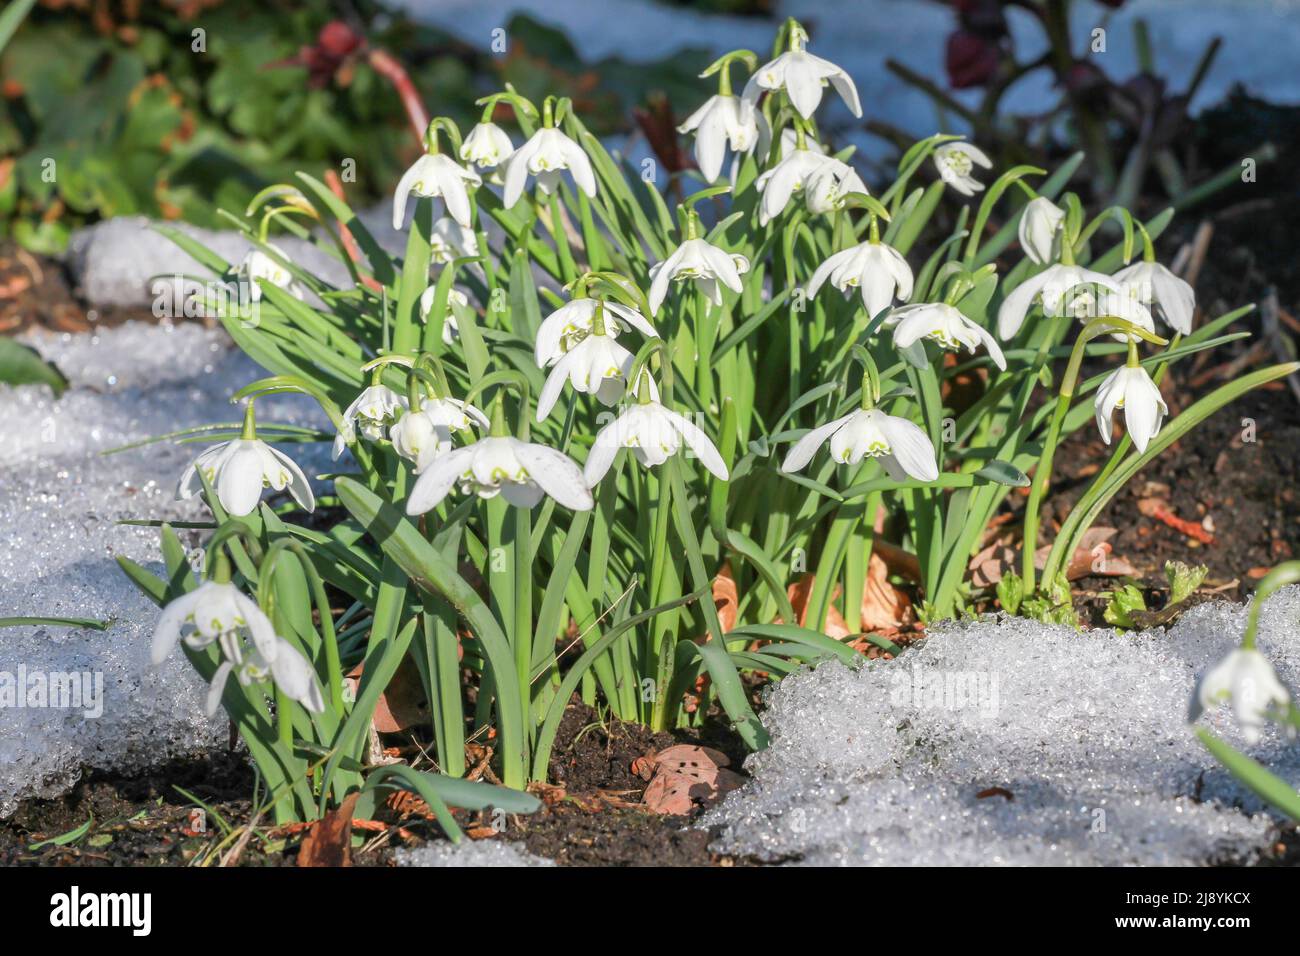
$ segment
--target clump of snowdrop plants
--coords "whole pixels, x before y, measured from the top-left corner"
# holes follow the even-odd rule
[[[251,410],[243,423],[183,435],[182,440],[230,443],[199,455],[181,490],[203,495],[213,514],[197,579],[173,531],[165,527],[166,581],[126,563],[134,579],[165,608],[166,646],[196,587],[234,587],[263,609],[273,634],[310,663],[314,685],[288,655],[283,687],[264,623],[258,658],[233,656],[249,623],[221,622],[228,639],[178,642],[205,678],[224,668],[220,696],[289,817],[314,815],[354,788],[415,787],[428,799],[470,805],[525,798],[482,795],[463,784],[466,738],[492,732],[499,778],[511,789],[545,777],[558,722],[573,694],[660,730],[698,721],[715,701],[752,748],[767,743],[740,676],[750,670],[778,677],[803,662],[857,654],[821,631],[832,604],[857,631],[866,566],[877,535],[917,556],[915,590],[927,621],[950,618],[993,596],[976,593],[966,571],[985,528],[1016,487],[1028,486],[1023,569],[999,594],[1008,610],[1061,615],[1063,570],[1096,513],[1139,468],[1216,408],[1293,367],[1253,371],[1170,419],[1158,385],[1183,358],[1245,333],[1226,333],[1245,308],[1192,328],[1190,291],[1158,263],[1154,245],[1171,214],[1140,223],[1118,208],[1089,219],[1065,186],[1074,168],[993,170],[977,147],[941,133],[904,153],[893,182],[873,193],[815,120],[827,84],[854,113],[860,109],[852,78],[814,53],[802,26],[788,21],[766,61],[749,50],[728,54],[706,72],[700,107],[686,123],[702,171],[645,179],[589,132],[566,98],[531,102],[510,88],[481,100],[484,120],[467,135],[439,117],[393,197],[393,223],[407,232],[404,256],[390,258],[341,199],[306,172],[253,198],[248,235],[262,251],[272,217],[312,236],[349,266],[353,281],[338,289],[290,262],[287,278],[246,268],[260,290],[257,321],[222,316],[233,339],[269,373],[234,396]],[[368,730],[378,696],[407,655],[426,684],[437,776],[366,766]],[[1061,438],[1096,421],[1112,452],[1062,529],[1040,542],[1038,516]],[[253,419],[258,396],[286,390],[312,395],[334,426],[322,432]],[[292,449],[310,441],[334,445],[337,472],[303,488]],[[726,564],[740,599],[726,632],[711,590]],[[237,268],[183,235],[173,238],[223,277]],[[802,616],[786,590],[806,572],[814,577]],[[956,376],[979,382],[978,398],[957,404]],[[955,206],[956,228],[938,235],[938,204]],[[340,681],[360,663],[364,672],[354,695]],[[1034,567],[1036,548],[1051,543],[1045,569]],[[751,71],[738,96],[731,73]]]

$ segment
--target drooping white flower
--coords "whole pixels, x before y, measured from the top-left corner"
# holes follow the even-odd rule
[[[621,448],[629,448],[642,465],[648,467],[660,465],[679,450],[683,440],[705,468],[721,480],[728,479],[728,471],[715,445],[702,430],[687,418],[652,399],[644,402],[629,404],[617,418],[598,432],[584,467],[585,482],[593,488],[607,472]]]
[[[400,230],[404,223],[406,205],[411,194],[421,197],[441,197],[450,216],[464,228],[471,227],[471,210],[466,183],[476,187],[482,184],[477,172],[459,165],[451,158],[441,153],[424,153],[402,176],[395,191],[393,213],[393,229]]]
[[[934,150],[933,158],[942,181],[963,195],[970,196],[984,189],[984,185],[972,176],[973,168],[977,165],[987,169],[992,167],[992,163],[984,152],[974,145],[959,141],[941,144]]]
[[[695,133],[695,156],[702,175],[711,184],[720,176],[728,145],[735,154],[748,153],[760,139],[759,112],[751,101],[731,95],[718,94],[711,97],[677,128],[683,134]]]
[[[249,250],[236,270],[236,276],[248,285],[251,302],[258,303],[262,296],[262,289],[257,280],[261,279],[289,293],[299,299],[303,297],[302,289],[297,285],[288,269],[272,256],[257,247]],[[277,246],[266,244],[283,258],[288,258]]]
[[[808,284],[807,294],[814,297],[827,279],[849,299],[857,289],[869,315],[875,316],[892,304],[895,299],[906,301],[912,294],[914,281],[912,272],[905,258],[894,248],[884,243],[867,241],[832,255],[816,269]]]
[[[823,444],[830,438],[832,459],[842,464],[857,464],[865,457],[878,458],[882,466],[892,479],[902,481],[909,477],[924,481],[936,481],[938,474],[935,450],[929,438],[921,428],[906,418],[888,415],[877,408],[858,410],[810,431],[791,448],[781,467],[782,472],[792,473],[804,468]]]
[[[487,430],[490,423],[481,410],[460,400],[447,397],[443,398],[425,398],[420,408],[406,413],[390,428],[390,436],[394,449],[399,455],[415,464],[415,471],[418,475],[436,458],[453,448],[452,433],[468,431],[475,425]]]
[[[1104,288],[1095,294],[1089,287],[1083,287],[1080,291],[1072,294],[1066,310],[1084,324],[1096,319],[1111,316],[1153,333],[1155,329],[1152,315],[1146,306],[1133,297],[1123,292],[1117,293]],[[1115,340],[1125,342],[1131,337],[1126,331],[1117,330],[1110,335]]]
[[[818,150],[810,148],[796,148],[782,158],[778,164],[758,177],[754,186],[763,193],[760,208],[760,224],[764,225],[781,215],[794,195],[804,189],[812,177],[828,162],[838,162]]]
[[[579,189],[589,197],[593,197],[597,189],[596,179],[589,159],[579,145],[558,129],[545,127],[538,130],[511,158],[505,170],[503,204],[507,208],[513,207],[521,197],[528,175],[535,175],[538,188],[548,195],[558,186],[563,169],[569,171]]]
[[[577,392],[594,395],[604,406],[611,407],[617,403],[624,393],[629,375],[635,362],[635,355],[619,344],[613,336],[594,331],[571,347],[553,366],[538,397],[536,413],[537,422],[543,421],[550,413],[562,392],[566,379]],[[658,397],[651,382],[652,397]]]
[[[1027,202],[1020,218],[1018,230],[1019,242],[1026,256],[1038,266],[1056,261],[1058,235],[1066,214],[1048,198],[1040,196]]]
[[[1158,309],[1163,320],[1176,331],[1184,335],[1190,334],[1195,307],[1195,295],[1191,285],[1158,262],[1139,261],[1114,274],[1114,279],[1132,296],[1151,309]]]
[[[216,492],[220,504],[231,516],[242,516],[253,512],[266,486],[278,491],[287,489],[296,502],[308,512],[314,511],[315,500],[309,482],[297,464],[286,455],[257,438],[240,438],[215,445],[205,450],[187,467],[178,484],[177,499],[190,499],[202,490],[201,472]]]
[[[459,337],[458,321],[454,310],[469,308],[469,299],[463,291],[452,288],[448,293],[448,310],[444,317],[441,338],[444,344],[450,345]],[[418,308],[421,321],[427,323],[436,299],[436,285],[430,285],[421,295]]]
[[[192,649],[201,649],[217,642],[224,659],[214,676],[206,701],[206,711],[210,716],[217,711],[228,675],[235,669],[242,683],[249,684],[271,678],[291,698],[317,713],[324,709],[324,701],[311,666],[294,647],[277,635],[271,622],[257,604],[228,582],[208,581],[164,606],[152,636],[151,658],[155,666],[163,662],[181,640]],[[252,647],[244,647],[246,639]]]
[[[593,506],[593,499],[578,465],[562,452],[544,445],[525,442],[516,438],[491,436],[465,447],[454,449],[434,459],[420,475],[412,489],[406,505],[407,515],[422,514],[437,506],[458,482],[463,494],[475,493],[482,498],[491,498],[500,493],[512,505],[531,508],[547,495],[571,510],[590,510]]]
[[[688,238],[668,258],[652,267],[650,273],[652,280],[648,298],[652,315],[657,313],[667,294],[670,282],[692,281],[714,305],[722,305],[722,286],[736,293],[743,291],[740,275],[748,271],[750,263],[745,256],[729,253],[701,238]]]
[[[1258,650],[1238,647],[1200,677],[1193,693],[1189,710],[1189,722],[1194,722],[1201,714],[1226,702],[1230,703],[1245,740],[1252,745],[1258,742],[1271,710],[1286,711],[1291,701],[1289,691],[1281,682],[1268,659]]]
[[[658,333],[640,312],[615,302],[588,298],[579,298],[570,301],[548,316],[539,328],[535,345],[535,358],[539,368],[546,368],[558,362],[567,352],[592,331],[597,305],[603,306],[606,335],[616,337],[628,328],[634,328],[650,338],[658,338]]]
[[[492,122],[479,122],[464,139],[459,154],[462,161],[473,164],[484,169],[494,168],[509,159],[514,152],[514,146],[506,132]]]
[[[473,230],[458,223],[450,217],[441,217],[434,223],[430,237],[431,263],[444,265],[458,258],[479,256],[479,246]]]
[[[828,80],[856,118],[861,117],[862,111],[857,90],[852,78],[836,64],[807,52],[805,48],[807,35],[800,29],[791,36],[792,49],[761,66],[751,75],[742,94],[745,99],[755,103],[763,91],[785,90],[795,108],[804,119],[810,119],[820,104],[824,88]]]
[[[942,303],[922,303],[900,307],[894,310],[887,321],[894,325],[893,340],[896,348],[905,349],[921,339],[930,339],[945,349],[955,351],[963,349],[974,353],[982,343],[999,369],[1006,370],[1006,361],[1000,346],[989,332],[968,318],[953,306]]]
[[[804,187],[805,206],[811,212],[818,215],[828,213],[843,208],[847,196],[851,193],[868,193],[867,187],[856,171],[846,163],[829,156],[807,176]]]
[[[368,441],[377,441],[385,438],[385,431],[408,407],[408,399],[383,384],[369,386],[363,390],[344,411],[342,427],[337,431],[331,454],[336,461],[348,444],[355,440],[357,431]]]
[[[1079,266],[1058,263],[1025,280],[1007,295],[998,310],[998,336],[1006,342],[1017,334],[1035,300],[1041,299],[1044,314],[1048,316],[1064,315],[1063,301],[1069,291],[1080,285],[1092,284],[1114,292],[1121,291],[1117,282],[1111,277]]]
[[[1111,420],[1115,409],[1123,409],[1127,431],[1139,453],[1145,452],[1150,440],[1158,434],[1168,410],[1158,388],[1141,365],[1121,368],[1110,374],[1099,387],[1094,404],[1097,427],[1105,443],[1111,444]]]

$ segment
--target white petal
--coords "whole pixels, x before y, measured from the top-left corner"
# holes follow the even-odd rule
[[[290,478],[288,489],[292,498],[307,512],[314,512],[315,500],[310,483],[298,465],[284,453],[272,447],[268,446],[270,452],[289,474]]]
[[[595,503],[578,465],[561,452],[543,445],[520,442],[514,444],[514,453],[519,462],[527,471],[530,478],[557,502],[575,511],[590,510]]]
[[[1007,295],[1000,306],[998,314],[998,337],[1005,341],[1014,337],[1022,326],[1035,296],[1039,294],[1052,277],[1050,269],[1044,272],[1026,279]]]
[[[450,452],[434,460],[418,477],[408,496],[405,509],[407,514],[412,516],[425,513],[438,505],[447,495],[457,480],[468,468],[473,458],[476,445],[470,445]]]
[[[783,472],[792,473],[800,470],[807,465],[821,445],[834,433],[854,416],[851,414],[814,429],[801,438],[790,450],[781,466]]]
[[[612,465],[622,444],[621,440],[622,430],[626,428],[624,416],[620,416],[598,432],[586,460],[583,470],[584,480],[589,488],[596,486]]]
[[[220,708],[225,687],[231,672],[235,665],[230,661],[224,659],[215,672],[205,698],[204,711],[208,717],[214,716]]]
[[[181,628],[200,597],[200,592],[197,590],[186,593],[168,604],[163,608],[155,627],[151,645],[151,660],[154,665],[160,664],[171,652],[180,639]]]
[[[681,435],[702,465],[719,479],[725,481],[729,478],[728,470],[719,451],[709,437],[697,426],[687,418],[667,408],[663,408],[661,413]]]
[[[935,450],[927,434],[917,425],[909,420],[895,416],[883,415],[879,425],[889,444],[892,456],[909,476],[924,481],[934,481],[939,477]]]

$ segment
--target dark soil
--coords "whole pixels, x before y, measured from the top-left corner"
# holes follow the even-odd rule
[[[479,814],[455,811],[461,825],[472,838],[509,840],[562,865],[732,866],[751,861],[712,854],[707,847],[714,835],[691,824],[706,809],[699,805],[688,817],[661,816],[638,806],[646,781],[632,772],[632,762],[677,743],[703,743],[728,755],[737,770],[745,754],[742,742],[720,721],[710,716],[701,729],[656,734],[639,725],[601,718],[593,709],[576,701],[569,707],[558,731],[550,767],[551,787],[537,788],[544,802],[537,814],[512,816],[499,836],[481,822]],[[13,817],[0,824],[0,866],[174,866],[194,863],[225,835],[217,816],[235,828],[249,822],[255,777],[243,756],[223,752],[195,759],[172,761],[143,775],[127,776],[92,771],[67,794],[55,800],[26,800]],[[394,845],[414,846],[446,839],[439,828],[419,815],[386,810],[382,818],[395,829],[353,851],[355,865],[392,865]],[[283,833],[266,822],[239,859],[242,865],[296,865],[301,833]],[[187,791],[213,811],[204,815],[206,832],[194,833],[196,804],[176,788]],[[37,845],[73,833],[64,845]],[[78,829],[94,818],[88,830],[78,834]]]

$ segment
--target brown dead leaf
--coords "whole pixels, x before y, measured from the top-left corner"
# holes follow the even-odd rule
[[[344,799],[342,804],[314,823],[302,841],[297,860],[298,867],[347,867],[352,865],[350,852],[351,848],[352,822],[354,809],[360,794],[355,792]]]
[[[1123,577],[1138,574],[1137,570],[1124,557],[1114,554],[1109,540],[1118,533],[1116,528],[1103,526],[1095,526],[1085,532],[1066,570],[1067,579],[1072,581],[1091,576]],[[1051,548],[1049,544],[1035,550],[1035,565],[1040,571],[1044,567]]]
[[[885,561],[878,555],[873,547],[862,597],[860,611],[862,632],[890,632],[909,622],[912,616],[912,602],[906,594],[888,581],[889,569]]]
[[[787,592],[790,602],[798,618],[797,623],[801,626],[807,626],[808,603],[815,579],[813,573],[803,575],[797,582],[788,586]],[[824,626],[821,629],[823,633],[836,639],[843,639],[852,633],[842,615],[833,604],[839,598],[842,588],[837,584],[831,596],[831,603],[828,607]],[[778,617],[777,623],[782,623]]]
[[[684,815],[692,811],[696,805],[710,806],[724,795],[742,784],[744,778],[727,768],[729,760],[724,754],[711,748],[684,744],[671,746],[649,758],[654,764],[654,775],[642,798],[643,805],[652,812],[670,815]]]
[[[722,632],[730,632],[735,626],[739,601],[737,585],[729,562],[724,562],[712,585],[712,595],[719,618]]]
[[[422,682],[412,658],[408,655],[403,658],[388,686],[381,695],[374,711],[373,722],[375,730],[381,733],[396,733],[428,722],[430,718]],[[355,694],[364,668],[359,663],[347,676]]]

